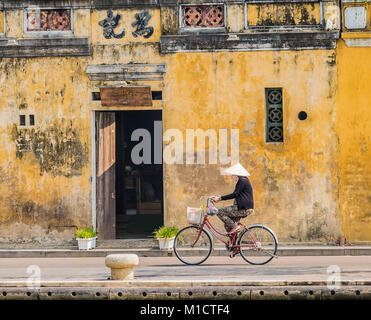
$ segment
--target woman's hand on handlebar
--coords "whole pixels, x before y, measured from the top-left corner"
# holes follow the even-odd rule
[[[214,196],[216,197],[212,197],[212,201],[215,202],[219,202],[221,200],[221,196]]]

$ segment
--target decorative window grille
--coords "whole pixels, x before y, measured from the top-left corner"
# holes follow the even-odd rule
[[[216,28],[225,27],[224,5],[186,5],[181,7],[181,11],[182,23],[181,27],[186,28]]]
[[[27,32],[42,31],[40,32],[72,31],[72,14],[71,9],[28,9],[25,13],[25,27]]]
[[[282,88],[267,88],[265,92],[266,94],[266,142],[283,142],[283,103]]]

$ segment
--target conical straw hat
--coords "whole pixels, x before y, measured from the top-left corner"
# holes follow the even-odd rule
[[[239,163],[236,164],[224,170],[223,174],[228,175],[245,176],[250,176],[249,172]]]

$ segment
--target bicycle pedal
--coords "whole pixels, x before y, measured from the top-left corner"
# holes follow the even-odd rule
[[[239,254],[239,252],[231,252],[229,256],[230,258],[234,258],[235,256]]]

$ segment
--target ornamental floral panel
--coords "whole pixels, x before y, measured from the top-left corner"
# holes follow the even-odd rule
[[[28,10],[26,20],[27,18],[27,31],[72,31],[71,20],[71,9],[36,9],[34,10]]]
[[[223,27],[225,26],[224,9],[223,5],[188,5],[186,6],[182,6],[182,28],[210,28]]]

